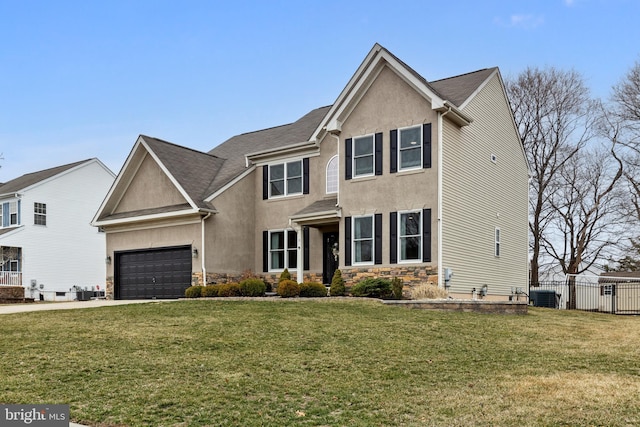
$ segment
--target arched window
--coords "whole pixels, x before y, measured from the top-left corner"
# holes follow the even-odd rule
[[[331,158],[327,164],[326,171],[326,194],[334,193],[338,193],[338,166],[339,164],[338,155],[336,155]]]

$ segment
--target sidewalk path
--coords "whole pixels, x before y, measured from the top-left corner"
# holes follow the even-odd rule
[[[62,310],[111,306],[133,304],[159,302],[167,302],[178,301],[178,299],[162,300],[146,299],[148,300],[100,300],[80,301],[58,302],[49,302],[39,303],[39,302],[19,304],[19,303],[14,304],[0,305],[0,314],[12,314],[38,311],[57,310]]]

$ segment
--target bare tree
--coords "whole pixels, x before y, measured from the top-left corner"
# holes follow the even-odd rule
[[[627,74],[617,85],[613,87],[613,100],[618,106],[617,113],[624,119],[633,124],[633,128],[640,132],[640,62],[636,62]]]
[[[608,114],[608,124],[610,129],[615,129],[619,142],[618,149],[625,165],[624,177],[627,184],[629,196],[621,199],[628,202],[627,206],[630,214],[640,221],[640,63],[637,62],[620,82],[614,86],[612,98],[613,104],[612,113]]]
[[[565,164],[573,158],[593,136],[593,118],[591,114],[589,92],[580,74],[575,71],[564,71],[553,68],[542,69],[528,68],[514,79],[507,80],[506,87],[516,121],[528,159],[531,177],[530,196],[530,223],[531,239],[530,246],[532,254],[531,271],[531,282],[538,282],[541,258],[544,253],[544,246],[549,240],[545,238],[546,231],[550,226],[555,213],[551,198],[557,191],[559,183],[559,175]]]
[[[558,191],[551,197],[550,202],[553,212],[553,224],[543,237],[545,250],[562,268],[563,272],[568,275],[575,275],[585,272],[597,262],[602,260],[610,249],[617,247],[623,235],[621,229],[626,217],[621,214],[618,203],[620,196],[618,183],[623,174],[623,164],[615,152],[615,140],[610,148],[601,145],[591,146],[583,149],[564,164],[559,173],[559,182]],[[569,278],[569,309],[576,307],[575,282]]]

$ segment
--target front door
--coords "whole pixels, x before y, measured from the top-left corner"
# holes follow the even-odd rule
[[[338,232],[330,232],[326,233],[323,233],[323,284],[330,284],[334,273],[339,267],[339,236]]]

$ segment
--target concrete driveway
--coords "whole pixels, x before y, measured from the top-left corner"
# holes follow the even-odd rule
[[[148,299],[146,300],[100,300],[80,301],[58,302],[39,302],[19,304],[12,304],[0,305],[0,314],[10,314],[51,310],[64,310],[86,308],[90,308],[121,305],[160,302],[167,302],[178,301],[177,299],[163,300],[156,300]]]

